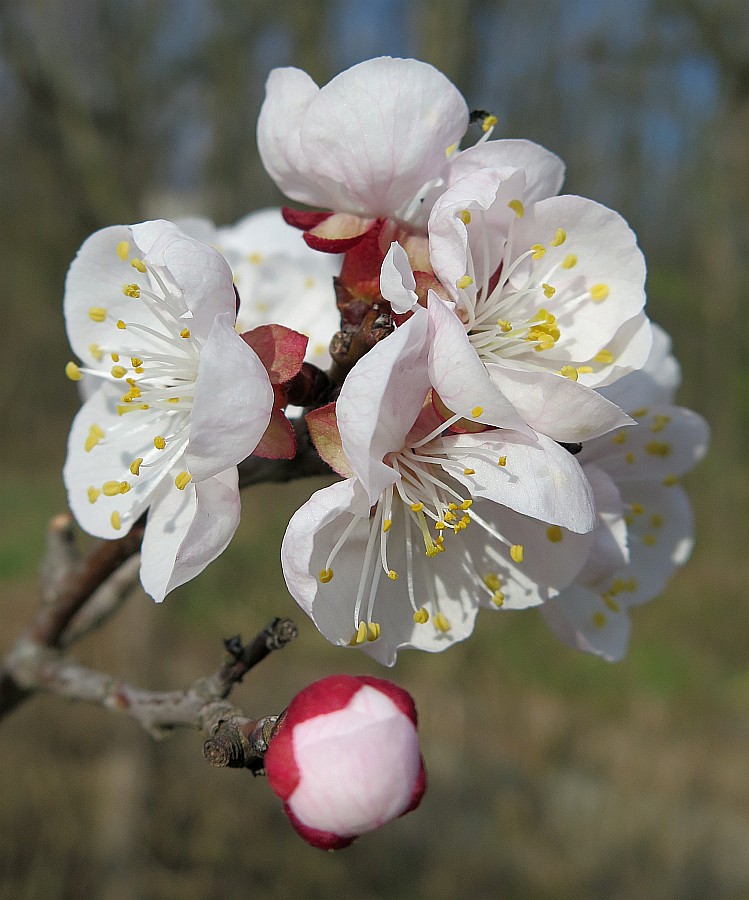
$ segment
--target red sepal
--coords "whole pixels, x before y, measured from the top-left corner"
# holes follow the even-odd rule
[[[379,221],[344,213],[336,213],[303,234],[304,239],[311,248],[324,252],[337,254],[347,252],[360,243],[363,239]]]
[[[268,372],[271,384],[282,384],[298,374],[302,366],[309,338],[283,325],[269,324],[259,326],[241,335],[242,339],[254,350]]]
[[[269,424],[259,443],[253,452],[254,456],[269,459],[293,459],[296,453],[296,439],[293,427],[283,412],[275,406],[271,413]]]
[[[335,403],[333,402],[312,411],[305,416],[311,438],[320,457],[325,462],[338,474],[344,478],[352,478],[354,473],[350,463],[344,452],[335,414]]]
[[[310,230],[318,225],[323,221],[334,214],[330,211],[306,211],[298,210],[288,207],[282,207],[281,213],[285,222],[291,226],[304,231]]]

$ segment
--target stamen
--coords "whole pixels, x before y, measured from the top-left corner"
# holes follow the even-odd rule
[[[126,261],[128,257],[130,245],[128,241],[122,240],[117,244],[116,248],[116,252],[121,261]]]
[[[524,206],[522,202],[518,199],[513,199],[508,202],[508,207],[515,213],[518,218],[522,218],[524,214]]]
[[[191,481],[192,477],[189,472],[185,471],[181,471],[175,478],[175,486],[180,490],[184,490]]]
[[[72,381],[80,381],[83,376],[78,366],[75,362],[71,361],[66,364],[65,369],[65,373],[68,379]]]
[[[102,307],[91,307],[88,312],[89,318],[93,321],[99,323],[104,322],[107,316],[106,309]]]

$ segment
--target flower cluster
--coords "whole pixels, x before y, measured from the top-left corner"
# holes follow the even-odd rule
[[[319,208],[256,213],[229,230],[198,219],[106,228],[85,242],[67,277],[65,312],[70,342],[81,363],[69,363],[68,376],[90,386],[71,432],[65,478],[73,511],[84,529],[106,538],[121,535],[147,512],[141,581],[156,600],[200,572],[229,542],[239,518],[237,465],[249,456],[294,458],[291,384],[305,366],[328,369],[323,389],[306,395],[300,411],[318,454],[340,478],[312,495],[289,522],[280,553],[288,589],[326,638],[337,645],[358,647],[388,666],[405,646],[437,652],[470,635],[478,609],[539,609],[557,636],[575,647],[615,660],[627,648],[629,607],[655,596],[692,548],[690,505],[677,482],[706,452],[708,428],[696,414],[672,405],[679,375],[667,338],[645,315],[645,264],[634,235],[620,215],[589,199],[559,194],[565,170],[557,156],[529,141],[492,139],[495,116],[470,112],[458,90],[433,67],[414,60],[382,58],[360,63],[319,89],[305,73],[291,68],[272,71],[257,127],[261,159],[280,190],[292,201]],[[467,150],[459,145],[470,128],[480,136]],[[322,830],[346,835],[331,820]]]

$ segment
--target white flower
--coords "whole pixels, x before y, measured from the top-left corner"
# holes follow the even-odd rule
[[[432,66],[416,60],[384,57],[365,61],[340,74],[321,89],[301,70],[290,68],[272,70],[266,86],[266,96],[258,122],[258,145],[264,166],[284,194],[300,202],[333,210],[337,215],[318,222],[311,235],[322,240],[353,239],[367,231],[377,219],[389,219],[407,228],[423,232],[433,201],[453,179],[483,165],[523,167],[533,181],[537,197],[555,195],[562,182],[564,166],[557,157],[529,141],[482,142],[490,135],[497,118],[488,115],[481,120],[485,133],[480,144],[461,153],[457,148],[470,122],[465,101],[452,83]]]
[[[674,571],[688,560],[693,544],[693,522],[689,501],[677,481],[705,455],[710,431],[704,420],[694,412],[670,404],[678,379],[678,365],[668,353],[670,342],[659,328],[655,333],[654,349],[644,370],[628,376],[605,390],[623,401],[638,425],[586,443],[579,457],[589,479],[608,483],[609,502],[606,514],[599,510],[600,522],[589,560],[570,586],[541,608],[546,621],[558,636],[571,646],[614,660],[620,659],[626,651],[630,630],[628,610],[661,593]]]
[[[319,452],[347,479],[315,493],[292,518],[282,544],[282,561],[288,589],[326,637],[336,644],[359,646],[384,664],[392,664],[401,646],[438,651],[470,635],[480,598],[494,599],[495,604],[518,608],[542,602],[571,581],[588,555],[595,516],[589,487],[575,458],[546,437],[493,429],[475,434],[445,435],[458,416],[443,422],[425,401],[430,390],[426,365],[430,340],[427,312],[419,306],[406,322],[364,356],[349,373],[335,407],[337,422],[331,422],[329,408],[307,416]],[[578,533],[558,548],[526,525],[532,516]],[[486,500],[479,515],[472,504],[477,498]],[[499,571],[511,576],[499,588]]]
[[[294,697],[275,729],[263,763],[270,786],[284,801],[284,809],[298,833],[311,845],[327,850],[344,848],[362,834],[371,831],[418,807],[426,787],[426,772],[419,748],[416,711],[411,695],[393,683],[367,676],[333,675],[311,684]]]
[[[186,235],[170,222],[154,221],[131,226],[114,226],[95,233],[83,244],[67,275],[64,308],[69,341],[83,365],[67,364],[68,376],[100,382],[72,423],[64,474],[71,509],[84,530],[104,538],[121,537],[150,506],[142,553],[141,579],[146,590],[157,600],[198,573],[225,548],[240,520],[236,465],[256,448],[270,420],[273,395],[267,372],[256,355],[234,330],[235,300],[231,271],[219,253]]]
[[[306,359],[324,370],[330,367],[331,359],[328,350],[331,338],[341,325],[332,279],[340,273],[341,257],[317,252],[306,245],[297,229],[286,224],[279,209],[267,209],[251,213],[232,226],[217,228],[209,220],[196,218],[184,220],[179,223],[183,230],[220,251],[231,267],[240,302],[237,318],[237,331],[244,332],[263,324],[275,323],[287,326],[309,337]]]

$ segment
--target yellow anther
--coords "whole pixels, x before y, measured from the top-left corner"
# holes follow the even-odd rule
[[[175,478],[174,482],[176,487],[180,490],[184,490],[191,481],[192,477],[189,472],[185,471],[181,471]]]
[[[614,357],[610,350],[602,349],[593,357],[593,361],[603,364],[610,364],[614,362]]]
[[[551,285],[547,283],[542,283],[543,292],[547,299],[551,299],[556,292],[556,288]]]
[[[414,621],[418,624],[425,624],[429,618],[429,614],[425,607],[421,607],[421,608],[414,612],[413,617]]]
[[[436,531],[441,531],[445,529],[446,527],[445,521],[438,520],[435,524],[434,527]],[[454,516],[451,518],[455,518]]]
[[[513,561],[518,564],[523,562],[524,556],[524,546],[519,544],[510,546],[510,556]]]
[[[546,535],[549,541],[553,543],[557,543],[563,541],[563,531],[561,527],[557,525],[550,525],[546,530]]]
[[[506,334],[512,332],[512,325],[509,321],[501,319],[497,319],[497,324],[501,331]]]
[[[102,486],[102,491],[106,497],[112,497],[121,493],[121,482],[119,481],[112,480],[105,482]]]
[[[467,274],[460,278],[457,282],[457,287],[462,290],[473,284],[473,279]]]
[[[458,141],[450,145],[445,149],[445,154],[446,158],[450,158],[455,152],[458,146]]]
[[[112,367],[111,372],[112,376],[117,379],[123,378],[127,374],[127,369],[120,365],[116,365]]]
[[[499,457],[498,462],[498,466],[503,467],[505,467],[507,463],[507,457],[504,455]]]
[[[135,269],[141,273],[146,273],[147,267],[145,263],[140,258],[134,258],[130,260],[131,266]]]
[[[615,613],[620,612],[620,605],[608,591],[601,596],[604,602],[608,609]]]
[[[133,371],[137,374],[142,374],[144,370],[143,367],[136,367]]]
[[[609,296],[609,286],[602,283],[598,283],[590,287],[591,299],[595,302],[601,302]]]
[[[89,486],[87,490],[87,494],[89,503],[93,504],[97,500],[101,493],[101,490],[93,486]]]
[[[128,241],[122,240],[116,246],[116,252],[121,261],[125,261],[127,260],[129,253],[130,246]]]
[[[446,633],[450,630],[451,626],[449,621],[441,611],[434,617],[433,621],[435,628],[442,633]]]
[[[568,379],[576,382],[578,379],[578,374],[577,369],[573,366],[569,365],[565,365],[559,370],[559,374],[563,376]]]
[[[392,525],[392,520],[388,519],[384,519],[383,524],[383,532],[386,533],[389,531]]]
[[[90,452],[99,442],[100,438],[90,432],[86,438],[84,444],[84,448],[86,452]]]
[[[633,464],[635,459],[635,454],[631,451],[630,451],[625,454],[625,459],[628,464]]]
[[[659,457],[667,457],[671,452],[671,444],[667,442],[651,441],[645,445],[645,449],[648,454]]]
[[[333,569],[327,568],[320,571],[318,576],[321,583],[326,584],[332,580],[334,574]]]
[[[473,502],[471,499],[467,499],[463,501],[462,501],[460,505],[459,504],[459,509],[463,510],[467,510],[472,506]]]
[[[183,328],[180,332],[180,337],[184,339],[190,338],[191,334],[188,328]]]
[[[100,361],[103,357],[103,352],[98,344],[93,343],[88,346],[89,352],[95,360]]]
[[[95,435],[98,439],[102,439],[105,437],[105,433],[101,427],[94,423],[90,427],[90,434]]]
[[[181,401],[179,397],[170,397],[172,398],[168,398],[167,402],[171,404],[177,404]]]
[[[482,579],[487,588],[493,592],[497,592],[500,588],[502,583],[501,577],[496,573],[489,573]]]
[[[132,298],[136,299],[140,298],[141,292],[140,286],[135,283],[128,283],[123,286],[122,291],[124,295]]]
[[[592,367],[587,365],[577,367],[577,371],[578,375],[590,374],[594,371]]]
[[[664,478],[662,482],[663,486],[669,487],[674,486],[678,484],[678,477],[674,474],[669,474]]]
[[[611,442],[616,445],[621,445],[625,443],[627,436],[625,431],[620,431],[612,436]]]
[[[655,534],[649,533],[645,533],[642,538],[643,543],[647,546],[655,546],[657,543],[657,538]]]
[[[157,450],[165,450],[166,442],[163,436],[157,435],[153,441],[154,445]]]
[[[457,510],[459,508],[457,504],[453,502],[449,502],[451,503],[448,503],[448,510],[453,511]]]
[[[251,263],[257,265],[263,261],[263,254],[257,252],[253,252],[247,255],[247,260]]]
[[[497,591],[492,594],[491,601],[492,603],[499,608],[504,605],[505,595],[501,591]]]
[[[601,629],[605,627],[607,620],[606,616],[602,611],[598,611],[593,613],[591,617],[593,625],[597,628]]]
[[[483,119],[481,127],[484,132],[487,132],[491,129],[497,124],[498,120],[495,115],[492,114],[487,116]]]
[[[394,581],[398,579],[398,575],[396,571],[392,569],[388,571],[387,575],[390,580]]]
[[[138,457],[130,464],[129,469],[132,474],[138,476],[140,471],[140,467],[143,462],[143,457]]]
[[[126,481],[122,481],[120,484],[119,494],[124,494],[128,493],[131,489],[131,485]]]
[[[573,268],[577,264],[578,260],[577,255],[573,254],[568,254],[564,259],[561,264],[561,268],[568,270]]]
[[[114,352],[110,354],[110,355],[113,362],[119,362],[120,357],[118,353]]]
[[[77,364],[70,360],[65,367],[65,376],[72,381],[80,381],[83,376]]]
[[[433,543],[425,548],[425,553],[428,558],[433,558],[440,552],[438,544]]]
[[[443,518],[446,523],[451,523],[456,521],[457,517],[453,511],[448,510],[445,513]]]
[[[353,641],[354,644],[359,644],[363,643],[366,639],[368,634],[368,630],[367,623],[361,621],[358,626],[357,631],[354,636]]]
[[[137,357],[131,357],[131,365],[135,368],[137,368],[143,365],[143,360]]]
[[[116,530],[121,530],[121,521],[120,512],[114,511],[111,515],[110,520],[112,528]]]
[[[367,640],[371,642],[375,641],[380,636],[381,630],[379,623],[370,622],[367,629]]]
[[[117,405],[116,410],[117,408],[118,415],[122,416],[126,413],[141,410],[146,410],[150,408],[148,404],[142,403],[144,404],[132,405]]]
[[[544,256],[546,252],[546,248],[542,245],[537,243],[531,246],[532,254],[531,258],[534,260],[540,260]]]
[[[471,411],[471,415],[473,418],[477,418],[483,414],[483,407],[479,406],[475,406]]]
[[[524,215],[524,206],[522,202],[518,199],[514,199],[509,201],[507,205],[516,214],[519,219]]]
[[[471,215],[470,210],[464,209],[460,212],[459,216],[462,222],[467,226],[471,221]]]
[[[463,473],[466,476],[474,475],[475,474],[475,470],[471,468],[464,468]]]
[[[632,503],[630,507],[633,514],[636,515],[642,515],[644,512],[644,508],[641,503],[634,502],[636,503]]]
[[[650,516],[649,522],[652,528],[657,529],[662,528],[664,524],[664,519],[662,515],[654,514]]]
[[[655,415],[651,427],[651,431],[655,433],[662,431],[671,420],[671,417],[667,415]]]
[[[423,503],[419,502],[417,502],[409,505],[412,512],[417,513],[422,511],[423,509]]]
[[[555,236],[550,242],[551,246],[557,247],[562,245],[566,239],[566,233],[564,229],[558,228],[556,232]]]
[[[100,323],[105,321],[107,314],[106,309],[102,307],[91,307],[88,312],[89,317],[92,321]]]

